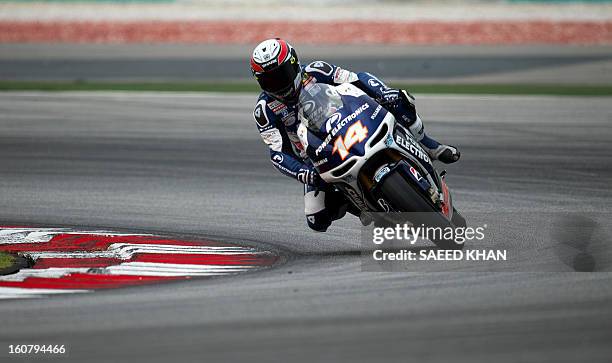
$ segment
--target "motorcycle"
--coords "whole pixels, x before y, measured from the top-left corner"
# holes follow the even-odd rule
[[[466,222],[462,215],[454,208],[451,195],[444,178],[445,172],[441,174],[435,169],[429,156],[408,130],[396,121],[395,117],[381,105],[354,85],[346,83],[336,86],[311,82],[304,85],[299,96],[298,116],[301,122],[298,128],[298,136],[306,155],[323,180],[344,194],[365,217],[370,216],[375,222],[378,215],[388,216],[387,221],[397,222],[396,216],[400,212],[409,213],[410,224],[444,228],[466,227]],[[464,244],[439,236],[431,239],[441,249],[460,249]]]

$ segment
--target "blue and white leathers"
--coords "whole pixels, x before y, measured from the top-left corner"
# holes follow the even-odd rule
[[[299,125],[297,107],[284,104],[262,91],[257,101],[253,114],[258,129],[263,140],[270,149],[270,158],[274,167],[282,173],[293,178],[305,184],[305,211],[308,225],[313,229],[319,231],[325,231],[333,219],[341,217],[347,209],[343,206],[331,205],[343,201],[322,185],[312,185],[310,176],[315,172],[314,167],[307,162],[304,148],[297,134]],[[334,85],[349,83],[354,85],[378,102],[393,101],[399,97],[399,91],[388,87],[379,79],[370,73],[364,72],[354,73],[323,61],[316,61],[302,67],[304,82],[316,82]],[[423,143],[431,139],[425,137],[422,123],[414,108],[409,109],[397,104],[390,111],[395,115],[399,122],[403,124]],[[435,147],[437,143],[433,139],[429,146]]]

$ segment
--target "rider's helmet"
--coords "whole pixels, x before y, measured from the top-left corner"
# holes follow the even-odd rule
[[[251,70],[262,90],[269,94],[274,98],[286,104],[292,105],[297,103],[301,84],[302,73],[301,68],[296,51],[289,43],[279,38],[264,40],[254,48],[250,62]]]

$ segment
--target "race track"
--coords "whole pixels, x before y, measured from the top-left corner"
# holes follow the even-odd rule
[[[93,294],[0,302],[0,357],[6,357],[7,343],[67,343],[72,361],[108,362],[117,359],[139,362],[196,361],[253,361],[448,362],[608,362],[612,354],[612,276],[609,272],[505,273],[464,272],[456,273],[361,273],[358,220],[350,216],[334,224],[327,234],[309,232],[304,221],[301,186],[274,171],[250,115],[255,95],[144,93],[3,93],[0,102],[0,225],[44,225],[136,231],[183,237],[198,237],[265,247],[280,252],[286,262],[273,269],[243,275],[104,291]],[[612,136],[610,98],[552,97],[416,96],[429,133],[461,147],[462,162],[446,168],[457,206],[469,217],[471,212],[501,210],[520,213],[528,211],[610,211],[612,176]]]
[[[324,60],[353,71],[369,71],[387,81],[400,81],[410,83],[488,83],[534,84],[589,84],[606,85],[612,83],[612,50],[610,46],[554,46],[550,45],[486,46],[409,46],[369,45],[365,53],[362,46],[354,45],[315,46],[304,44],[297,44],[303,65],[315,60]],[[248,50],[253,48],[256,44],[242,45],[128,44],[0,44],[0,79],[23,81],[124,81],[128,80],[141,82],[162,81],[250,81],[252,77],[247,64]]]

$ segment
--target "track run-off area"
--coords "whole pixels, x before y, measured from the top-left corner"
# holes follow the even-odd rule
[[[251,116],[256,94],[97,92],[4,92],[0,98],[0,225],[39,229],[38,243],[48,243],[61,236],[94,231],[124,244],[122,233],[174,241],[194,241],[188,247],[233,246],[246,252],[261,251],[282,257],[282,262],[256,272],[209,278],[190,278],[177,281],[31,299],[0,299],[0,347],[23,342],[68,344],[68,360],[105,362],[129,356],[134,361],[160,362],[180,356],[187,361],[237,360],[272,361],[394,361],[497,361],[607,362],[611,356],[612,282],[610,266],[600,260],[595,273],[577,273],[560,261],[546,260],[558,272],[519,272],[548,270],[526,258],[525,266],[508,272],[434,272],[374,273],[361,271],[360,222],[352,216],[336,222],[325,235],[309,231],[303,217],[302,186],[274,171]],[[546,213],[609,212],[612,190],[610,97],[445,96],[417,96],[417,105],[430,135],[462,148],[461,162],[445,167],[456,205],[467,218],[481,212]],[[95,258],[115,258],[110,265],[94,267],[102,270],[135,262],[147,254],[126,254],[110,243],[99,249]],[[521,228],[536,229],[540,226],[526,223]],[[1,240],[0,250],[9,244]]]

